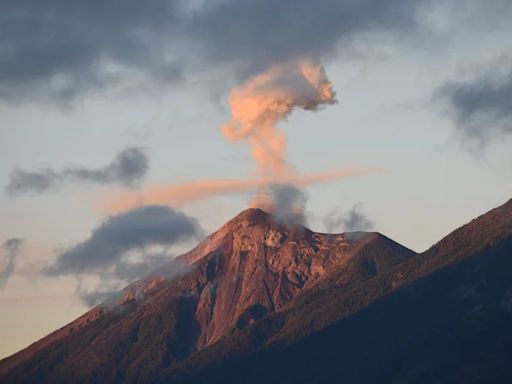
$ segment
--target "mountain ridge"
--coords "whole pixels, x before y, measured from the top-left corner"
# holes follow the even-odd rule
[[[71,379],[82,381],[133,382],[166,380],[173,377],[194,382],[204,371],[220,375],[214,368],[232,360],[244,364],[260,352],[265,356],[318,337],[332,327],[341,324],[394,295],[437,273],[465,263],[479,254],[485,255],[512,238],[512,200],[450,233],[424,253],[417,254],[380,234],[371,233],[360,236],[315,233],[304,227],[288,228],[264,211],[251,209],[240,213],[190,251],[178,258],[187,268],[171,282],[154,275],[148,278],[154,285],[138,301],[133,297],[121,303],[124,313],[116,315],[97,307],[75,321],[20,352],[0,362],[0,378],[8,382],[27,382],[41,374],[46,380]],[[95,340],[96,349],[82,351],[79,359],[72,355],[73,346],[84,345]],[[85,321],[84,327],[66,334],[71,325]],[[43,341],[59,332],[61,337],[45,345]],[[153,356],[148,356],[148,348],[153,348]]]
[[[237,364],[250,377],[255,379],[246,381],[252,383],[262,379],[255,368],[256,360],[270,370],[275,366],[267,355],[273,356],[276,361],[282,361],[297,345],[305,344],[307,340],[317,339],[330,328],[337,327],[343,331],[346,321],[357,329],[353,319],[358,317],[360,312],[369,311],[396,296],[412,290],[426,280],[436,280],[436,276],[449,273],[468,265],[473,265],[475,277],[483,274],[479,271],[489,264],[488,258],[494,257],[494,262],[507,266],[488,272],[501,276],[500,300],[512,303],[512,299],[506,301],[508,297],[512,298],[512,285],[508,289],[505,281],[510,281],[512,266],[512,199],[506,203],[477,218],[446,236],[428,250],[391,269],[344,294],[337,300],[335,287],[326,294],[329,299],[327,306],[336,306],[343,309],[331,313],[319,307],[322,301],[317,298],[311,301],[315,307],[293,308],[299,313],[292,316],[292,327],[286,331],[286,316],[264,319],[252,333],[237,335],[236,341],[226,339],[180,364],[169,376],[178,375],[178,382],[185,382],[191,367],[197,371],[206,370],[210,382],[217,382],[214,375],[227,379],[221,374],[224,370],[237,369]],[[300,382],[306,382],[307,374],[299,370],[298,374],[288,371],[270,382]],[[347,378],[346,382],[368,382],[383,381],[378,376],[368,380],[364,379],[366,370],[362,370],[357,377],[351,379]],[[349,353],[332,344],[333,349],[341,349],[347,360],[357,365],[366,360],[351,359]],[[254,334],[265,340],[263,344],[257,345],[253,344]],[[293,366],[301,368],[302,356],[295,355],[298,361],[293,361]],[[503,315],[503,304],[492,307],[499,315]],[[439,376],[423,381],[416,377],[417,382],[438,382]],[[305,347],[300,349],[304,355],[314,360]],[[317,378],[315,382],[333,382],[335,375],[324,381]],[[363,336],[369,329],[359,329],[357,334]],[[251,354],[259,359],[253,358],[253,365],[246,366],[247,361],[251,361]],[[366,323],[379,327],[375,321],[366,319]],[[465,247],[452,247],[464,240]],[[194,378],[205,378],[200,374],[189,374]],[[234,373],[227,381],[234,380],[233,377],[240,378],[240,371],[237,377]],[[317,324],[320,314],[327,317]],[[373,292],[374,297],[366,297],[366,292]],[[332,336],[322,339],[328,344]],[[479,236],[474,239],[468,235],[475,233]],[[512,353],[512,340],[510,340],[509,353]],[[252,350],[248,355],[242,352],[247,349]],[[374,316],[380,318],[380,314],[374,310]],[[400,332],[395,330],[395,336],[400,337]],[[347,370],[352,369],[347,365],[341,364]],[[395,285],[399,281],[403,282],[401,286]],[[480,382],[470,380],[466,377],[467,382]],[[306,368],[309,363],[302,361]],[[494,253],[499,253],[499,258],[495,257]],[[223,364],[232,360],[233,364]],[[415,279],[410,278],[413,271]],[[301,333],[301,327],[307,331]],[[391,316],[395,321],[400,319]],[[484,274],[485,280],[490,278]],[[375,356],[377,360],[383,356]],[[466,273],[466,277],[473,275]],[[323,369],[319,368],[317,374]],[[456,287],[455,291],[462,288]],[[364,344],[370,349],[370,345]]]
[[[130,333],[140,333],[141,325],[161,317],[160,309],[172,302],[173,312],[166,316],[174,322],[168,332],[174,339],[173,346],[162,347],[161,360],[176,361],[196,351],[204,349],[234,329],[248,326],[269,313],[278,312],[299,292],[309,286],[332,267],[347,260],[368,244],[377,241],[382,235],[374,233],[363,236],[351,236],[347,240],[343,234],[319,234],[301,226],[287,226],[277,220],[270,214],[258,209],[249,209],[240,213],[190,251],[179,257],[174,261],[184,265],[183,270],[170,280],[156,273],[127,287],[121,294],[114,305],[98,306],[71,323],[0,363],[0,374],[27,361],[46,350],[58,350],[64,340],[98,339],[100,335],[110,340],[111,335],[103,335],[109,327],[122,333],[126,339],[131,340]],[[168,344],[164,339],[152,334],[153,341],[164,345]],[[116,312],[125,312],[138,321]],[[58,357],[66,359],[68,351]],[[94,353],[87,359],[94,361]],[[406,254],[414,254],[409,249]]]

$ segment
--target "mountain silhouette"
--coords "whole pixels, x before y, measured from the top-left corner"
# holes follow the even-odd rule
[[[453,232],[425,252],[417,254],[377,232],[330,234],[316,233],[298,225],[285,225],[270,214],[258,209],[249,209],[239,214],[189,252],[170,262],[167,266],[121,291],[116,298],[91,310],[73,322],[0,362],[0,383],[72,382],[77,383],[129,383],[144,382],[179,383],[375,383],[453,383],[507,382],[512,370],[509,366],[512,346],[512,200]]]

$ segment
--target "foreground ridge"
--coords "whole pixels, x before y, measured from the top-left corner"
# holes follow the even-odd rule
[[[301,226],[285,226],[263,210],[246,209],[168,267],[181,267],[173,278],[159,270],[122,291],[115,303],[96,307],[72,323],[0,363],[0,382],[333,382],[341,374],[346,383],[383,381],[429,382],[441,377],[471,379],[485,377],[493,363],[497,375],[505,373],[503,361],[495,357],[492,364],[485,356],[512,351],[512,337],[503,324],[510,324],[511,312],[512,201],[466,224],[420,255],[377,233],[320,234]],[[479,366],[485,376],[471,375],[471,366]]]

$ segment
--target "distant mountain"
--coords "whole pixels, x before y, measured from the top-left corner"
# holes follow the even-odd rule
[[[512,352],[512,200],[454,232],[424,253],[417,254],[377,233],[319,234],[300,226],[290,228],[278,222],[272,215],[255,208],[242,212],[188,253],[169,264],[170,278],[164,269],[126,288],[116,300],[93,309],[75,321],[16,354],[0,362],[0,383],[76,382],[249,383],[394,383],[509,382],[512,372],[509,362]]]

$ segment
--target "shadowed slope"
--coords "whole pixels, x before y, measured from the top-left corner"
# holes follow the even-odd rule
[[[160,271],[139,282],[133,284],[122,292],[115,302],[94,309],[79,319],[0,363],[0,379],[4,382],[127,382],[148,381],[190,355],[205,348],[239,329],[247,328],[260,319],[283,310],[299,293],[307,291],[320,284],[323,276],[338,268],[347,269],[345,285],[374,276],[391,266],[411,257],[414,253],[376,233],[354,236],[318,234],[303,227],[289,228],[275,220],[273,216],[258,209],[249,209],[235,217],[190,252],[178,258],[169,268],[176,276],[172,279],[165,278],[170,272]],[[352,271],[351,260],[364,259],[363,263]]]
[[[69,325],[0,363],[1,383],[64,382],[261,383],[296,383],[451,382],[501,382],[510,377],[509,358],[512,354],[512,241],[512,200],[450,234],[426,252],[418,255],[377,233],[327,235],[313,232],[303,227],[288,228],[263,211],[255,209],[244,211],[176,261],[184,267],[175,279],[165,279],[166,273],[157,273],[126,288],[115,305],[99,306]]]
[[[317,283],[319,287],[302,293],[290,304],[290,308],[260,321],[252,327],[231,336],[185,360],[168,373],[178,382],[198,382],[207,377],[210,383],[233,382],[259,383],[263,380],[270,383],[330,383],[334,382],[357,383],[392,382],[446,383],[455,382],[506,382],[512,375],[509,360],[512,355],[512,248],[512,200],[452,233],[423,254],[411,258],[371,278],[340,291],[340,270],[334,270]]]

